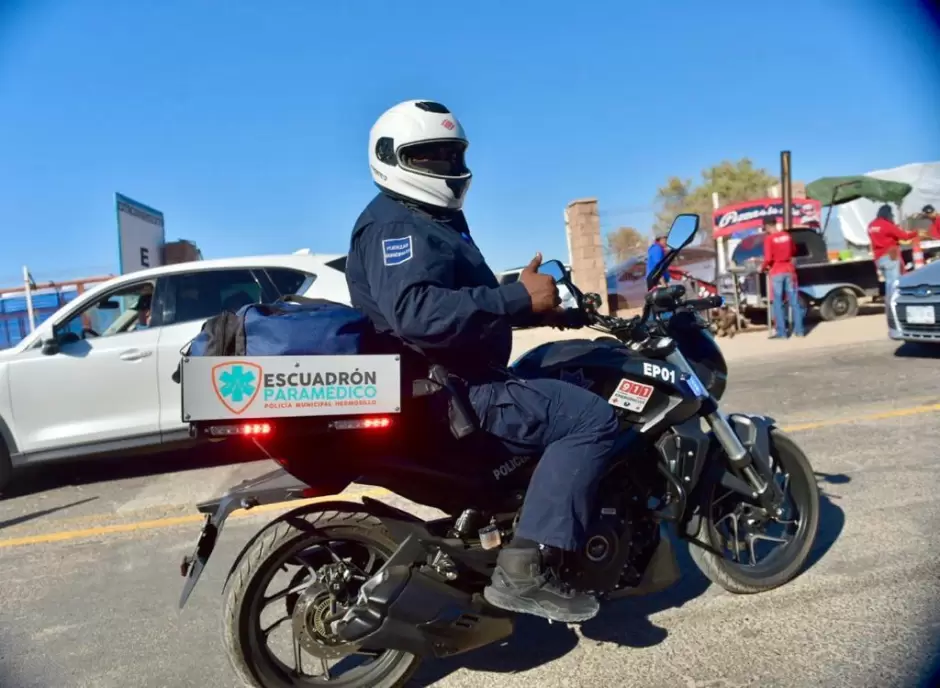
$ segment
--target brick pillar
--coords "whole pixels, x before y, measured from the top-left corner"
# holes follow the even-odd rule
[[[573,281],[583,292],[593,292],[601,295],[603,302],[600,311],[605,314],[609,314],[609,309],[604,260],[597,203],[597,199],[581,199],[569,203],[565,211],[566,230]]]

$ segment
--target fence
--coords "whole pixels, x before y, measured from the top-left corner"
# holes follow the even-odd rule
[[[93,277],[80,280],[73,280],[65,282],[39,284],[36,288],[31,290],[31,298],[36,326],[88,289],[111,277]],[[13,347],[30,333],[30,325],[25,290],[21,288],[0,289],[0,350]]]

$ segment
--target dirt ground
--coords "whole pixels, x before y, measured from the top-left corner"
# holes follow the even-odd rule
[[[717,340],[727,360],[738,360],[769,355],[774,348],[782,354],[798,354],[803,351],[812,351],[830,347],[838,347],[872,341],[883,341],[887,339],[887,327],[883,311],[862,315],[844,321],[807,323],[810,333],[804,338],[792,338],[785,340],[769,339],[766,327],[743,330],[732,338],[721,338]],[[532,348],[547,341],[595,337],[594,331],[585,330],[564,331],[548,328],[537,328],[517,331],[514,336],[513,360]]]

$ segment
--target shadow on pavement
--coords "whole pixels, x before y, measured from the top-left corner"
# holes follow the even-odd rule
[[[913,358],[940,359],[940,344],[905,342],[895,350],[894,356],[901,358]]]
[[[84,485],[194,470],[226,465],[246,463],[268,459],[261,452],[244,446],[234,447],[228,441],[157,454],[145,454],[93,459],[67,460],[25,466],[17,470],[11,485],[0,498],[5,499],[27,496],[50,490],[70,486]]]
[[[681,574],[681,580],[670,589],[648,596],[626,599],[603,606],[598,616],[579,628],[584,639],[598,644],[609,643],[628,648],[643,648],[657,645],[667,638],[668,632],[654,623],[649,617],[666,610],[680,607],[703,594],[712,585],[691,560],[688,542],[673,540]],[[514,673],[529,670],[560,658],[575,648],[579,642],[578,634],[563,624],[553,624],[531,617],[518,617],[514,635],[499,645],[490,646],[453,659],[428,662],[421,667],[409,685],[427,687],[461,669],[495,673]],[[843,510],[834,504],[831,497],[821,490],[820,499],[820,524],[815,545],[802,574],[819,562],[833,546],[843,530],[845,519]],[[829,474],[816,472],[817,479],[822,483],[843,484],[850,482],[850,477],[843,474]]]
[[[21,524],[27,522],[67,509],[91,502],[97,500],[98,496],[80,500],[60,506],[41,510],[28,514],[3,521],[0,521],[0,530]]]
[[[430,686],[461,669],[484,672],[513,673],[529,670],[562,657],[576,647],[580,640],[576,633],[563,624],[551,624],[533,617],[518,617],[514,635],[500,645],[490,646],[453,659],[428,662],[414,676],[410,685],[425,687]],[[650,647],[662,642],[668,634],[648,618],[659,612],[680,606],[699,596],[709,587],[710,583],[699,571],[689,556],[687,543],[673,541],[682,577],[673,587],[657,594],[607,603],[596,618],[582,625],[580,629],[584,638],[597,643],[611,643],[630,648]]]
[[[934,688],[940,684],[940,641],[938,641],[934,648],[931,658],[921,672],[921,679],[917,686],[919,688]],[[935,609],[935,616],[937,615]]]
[[[820,517],[816,540],[802,575],[818,563],[833,546],[841,534],[845,524],[845,515],[843,510],[833,502],[840,498],[827,493],[820,483]],[[847,474],[830,474],[816,471],[817,482],[838,485],[850,483],[851,479]]]

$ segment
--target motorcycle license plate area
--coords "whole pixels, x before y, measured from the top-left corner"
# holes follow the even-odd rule
[[[196,544],[191,554],[183,558],[180,568],[181,575],[186,579],[180,601],[180,608],[183,607],[191,594],[212,554],[227,519],[238,510],[304,498],[306,485],[295,477],[280,468],[250,480],[244,481],[227,492],[223,497],[196,505],[199,511],[205,515],[206,519]]]
[[[909,324],[922,325],[932,325],[936,323],[936,316],[934,307],[930,304],[925,306],[906,306],[906,319]]]
[[[271,420],[300,417],[399,413],[401,404],[400,356],[394,355],[352,355],[346,356],[209,357],[184,357],[181,364],[182,421],[189,422],[255,420]]]

